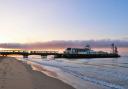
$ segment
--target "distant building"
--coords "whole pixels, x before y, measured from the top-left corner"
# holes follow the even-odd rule
[[[64,52],[64,54],[110,54],[108,52],[100,51],[95,51],[91,49],[90,45],[86,45],[85,48],[67,48]],[[117,46],[114,45],[114,43],[110,46],[112,46],[112,54],[118,54]]]
[[[84,49],[80,48],[68,48],[63,52],[66,54],[96,54],[96,52],[92,50],[89,49],[91,48],[82,48]]]

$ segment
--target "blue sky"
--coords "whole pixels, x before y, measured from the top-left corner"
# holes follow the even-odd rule
[[[96,40],[105,39],[128,39],[128,0],[0,0],[0,32],[1,37],[0,39],[0,43],[13,43],[11,42],[21,43],[42,42],[56,40],[88,40],[92,39]]]

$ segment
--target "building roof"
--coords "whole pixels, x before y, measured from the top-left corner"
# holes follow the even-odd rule
[[[68,48],[65,50],[72,50],[70,49],[77,50],[91,50],[88,48]]]

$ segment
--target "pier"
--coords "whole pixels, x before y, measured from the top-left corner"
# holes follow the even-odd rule
[[[18,50],[0,50],[0,55],[4,56],[13,55],[22,55],[24,59],[25,58],[28,58],[29,55],[38,55],[42,57],[40,58],[45,58],[49,55],[54,55],[55,58],[116,58],[121,56],[118,54],[118,52],[117,48],[113,43],[112,46],[112,53],[110,53],[102,51],[96,51],[92,50],[90,46],[86,46],[85,48],[68,48],[62,53],[57,52],[59,51],[34,51]]]
[[[32,51],[18,50],[0,50],[0,55],[4,56],[13,55],[22,55],[24,59],[25,58],[28,58],[29,55],[40,55],[42,59],[44,57],[45,57],[49,55],[53,55],[57,56],[61,54],[57,52],[59,51]]]

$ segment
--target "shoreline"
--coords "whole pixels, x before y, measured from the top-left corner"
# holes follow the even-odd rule
[[[62,81],[52,77],[50,77],[46,75],[41,72],[37,71],[34,71],[31,66],[31,65],[26,64],[28,63],[23,63],[22,61],[15,59],[17,58],[11,57],[0,57],[0,89],[76,89],[71,86],[67,84]]]

